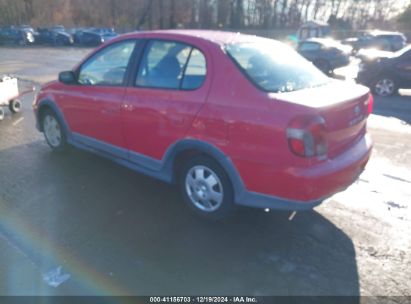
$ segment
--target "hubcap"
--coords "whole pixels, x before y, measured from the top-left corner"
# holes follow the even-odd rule
[[[390,79],[381,79],[376,83],[375,88],[376,93],[381,96],[385,96],[392,95],[394,92],[394,82]]]
[[[223,201],[223,189],[222,184],[217,174],[209,168],[204,166],[195,166],[189,170],[186,176],[185,182],[186,190],[191,202],[200,210],[208,212],[212,212],[218,209],[221,205]]]
[[[47,139],[51,146],[56,147],[60,146],[61,140],[61,131],[60,126],[58,122],[53,116],[49,115],[47,115],[44,119],[44,125],[43,123],[44,133]]]
[[[15,101],[13,104],[13,108],[16,112],[20,111],[21,107],[21,106],[20,102]]]

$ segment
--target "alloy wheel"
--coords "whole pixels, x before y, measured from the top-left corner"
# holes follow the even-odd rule
[[[216,210],[220,207],[223,202],[223,188],[221,180],[215,172],[206,166],[198,165],[190,169],[187,174],[185,180],[185,188],[188,196],[192,204],[197,208],[203,211],[208,212],[212,212]]]
[[[61,144],[62,139],[61,128],[59,123],[56,118],[50,115],[46,115],[44,119],[43,126],[45,136],[50,145],[55,148],[59,147]]]
[[[395,85],[393,80],[386,78],[385,78],[376,82],[375,87],[375,93],[381,96],[389,96],[393,94],[395,90]]]

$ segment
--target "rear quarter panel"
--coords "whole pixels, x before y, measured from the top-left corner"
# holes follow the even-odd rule
[[[227,55],[217,48],[213,53],[215,68],[213,83],[207,102],[196,117],[188,136],[211,143],[218,148],[231,159],[239,173],[243,182],[248,190],[263,193],[287,196],[293,189],[294,185],[287,182],[288,177],[287,170],[294,166],[308,166],[307,160],[296,157],[289,150],[285,130],[291,118],[299,114],[306,114],[311,110],[299,105],[278,101],[269,94],[258,89],[247,79]],[[275,180],[283,180],[277,184]],[[283,187],[288,183],[289,187]]]

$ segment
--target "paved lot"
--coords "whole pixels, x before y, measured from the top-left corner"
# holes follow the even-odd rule
[[[5,120],[0,123],[0,295],[154,295],[233,294],[263,295],[411,295],[411,128],[411,97],[402,91],[403,96],[375,100],[375,114],[370,117],[369,125],[375,144],[372,160],[358,182],[344,192],[335,196],[311,212],[298,213],[293,221],[288,221],[289,213],[242,209],[236,217],[221,223],[208,223],[193,216],[183,206],[176,191],[173,187],[130,171],[100,157],[76,150],[63,155],[53,155],[35,126],[31,109],[32,93],[23,99],[24,111],[12,117],[8,112]],[[0,48],[0,73],[14,73],[25,79],[43,82],[56,77],[58,71],[69,69],[90,50],[84,49],[16,49]]]

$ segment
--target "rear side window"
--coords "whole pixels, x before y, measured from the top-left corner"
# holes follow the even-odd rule
[[[191,52],[190,56],[185,72],[182,85],[182,89],[191,90],[196,89],[200,87],[204,81],[206,76],[206,60],[203,54],[197,49],[193,48]]]
[[[138,86],[145,87],[171,89],[182,89],[191,90],[199,88],[204,81],[206,74],[206,62],[203,54],[197,49],[189,45],[179,42],[154,40],[150,42],[146,48],[145,52],[140,65],[135,84]]]
[[[234,61],[245,75],[260,89],[269,92],[288,92],[324,85],[331,80],[309,62],[291,48],[281,43],[274,41],[264,41],[260,42],[240,43],[227,45],[226,50],[228,54]]]

